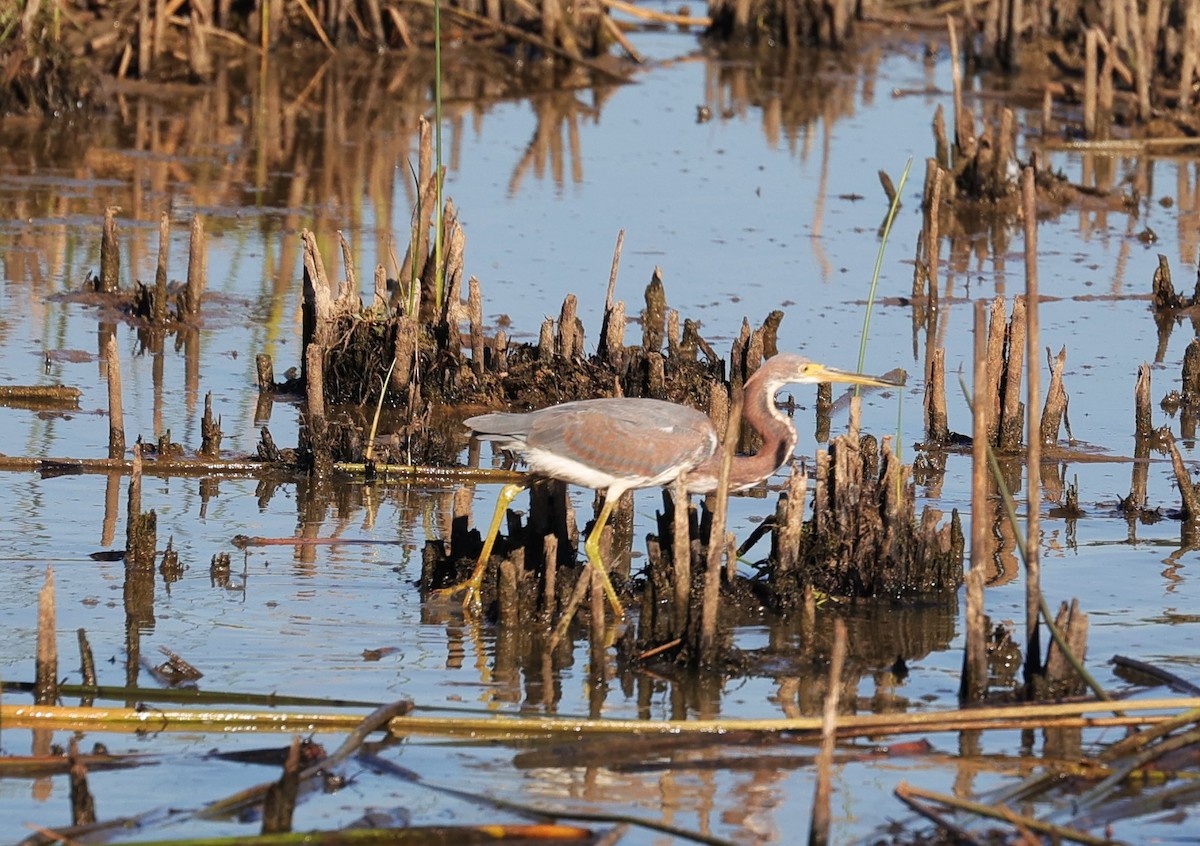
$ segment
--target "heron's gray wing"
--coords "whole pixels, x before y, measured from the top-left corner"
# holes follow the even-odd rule
[[[616,398],[574,402],[551,407],[526,415],[529,425],[524,437],[527,459],[536,471],[536,454],[549,455],[572,462],[636,486],[660,484],[693,467],[713,453],[716,447],[716,431],[706,415],[691,408],[658,400],[631,398]]]
[[[475,416],[464,420],[464,425],[471,429],[474,435],[482,440],[491,440],[501,442],[504,447],[519,450],[524,443],[533,424],[534,419],[539,412],[519,413],[494,412]]]

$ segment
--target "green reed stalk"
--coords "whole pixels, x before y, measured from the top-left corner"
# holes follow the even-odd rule
[[[914,159],[910,156],[907,161],[891,201],[885,221],[884,228],[873,271],[865,312],[857,365],[857,371],[861,373],[865,365],[866,350],[869,336],[869,328],[885,251],[895,217],[899,207],[903,189],[907,181]],[[902,461],[902,404],[903,392],[899,392],[901,400],[898,404],[897,417],[897,436],[895,440],[896,458]],[[861,387],[855,386],[855,396],[860,395]],[[897,486],[902,485],[901,477],[897,476]]]
[[[861,337],[858,361],[858,372],[863,372],[871,318],[885,250],[888,242],[893,222],[899,207],[901,197],[914,159],[910,156],[902,173],[887,214],[874,268],[864,316],[864,323]],[[856,387],[856,393],[861,389]]]
[[[442,307],[445,296],[444,286],[445,276],[443,264],[443,175],[442,116],[442,42],[441,19],[441,0],[434,1],[435,59],[434,101],[435,115],[435,199],[436,205],[435,216],[435,298],[438,309]]]
[[[396,358],[394,355],[381,384],[381,388],[370,427],[364,452],[365,463],[373,461],[374,455],[374,445],[382,410],[388,387],[396,362]]]
[[[420,174],[410,161],[409,166],[415,188],[416,207],[410,228],[410,241],[409,254],[411,258],[408,277],[408,288],[404,295],[405,307],[405,313],[412,316],[415,312],[420,274],[417,266],[423,259],[418,257],[418,248],[421,243],[419,228],[422,218],[422,210],[423,194]]]

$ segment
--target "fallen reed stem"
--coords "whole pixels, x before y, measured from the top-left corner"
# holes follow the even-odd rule
[[[1008,823],[1019,827],[1051,836],[1055,841],[1065,840],[1097,846],[1105,846],[1112,843],[1111,839],[1086,833],[1068,827],[1047,823],[1030,816],[1019,814],[1004,806],[994,806],[957,797],[924,790],[902,782],[896,789],[896,794],[902,798],[913,797],[930,801],[964,812]]]
[[[973,730],[1007,730],[1048,726],[1104,727],[1134,725],[1156,725],[1173,718],[1176,712],[1200,709],[1200,696],[1161,699],[1034,704],[900,714],[843,715],[836,729],[839,738]],[[360,724],[362,715],[299,712],[210,710],[143,710],[0,704],[0,719],[7,728],[51,728],[116,731],[239,731],[243,730],[336,732],[350,730]],[[733,731],[767,734],[786,732],[820,732],[821,718],[777,718],[757,720],[666,720],[662,721],[581,719],[543,715],[439,718],[409,715],[394,718],[387,727],[394,735],[424,734],[448,736],[527,737],[627,734],[637,736],[662,735],[722,735]]]

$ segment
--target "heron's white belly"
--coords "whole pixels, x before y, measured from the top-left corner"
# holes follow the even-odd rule
[[[654,476],[617,476],[551,452],[527,447],[523,451],[523,456],[526,462],[535,473],[561,479],[579,486],[593,489],[606,490],[617,484],[622,490],[636,488],[662,486],[670,482],[679,474],[679,467],[669,467]]]

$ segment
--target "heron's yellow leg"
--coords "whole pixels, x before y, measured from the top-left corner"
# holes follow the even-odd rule
[[[606,495],[605,500],[594,526],[585,543],[585,550],[589,561],[600,578],[609,603],[618,619],[624,618],[624,611],[621,603],[612,584],[600,553],[600,542],[603,531],[620,497]]]
[[[477,613],[481,607],[480,593],[482,584],[498,534],[508,508],[516,497],[527,487],[513,482],[502,487],[499,495],[496,508],[477,563],[470,577],[464,581],[451,586],[433,591],[431,596],[438,599],[451,597],[464,592],[463,607],[466,613]]]

